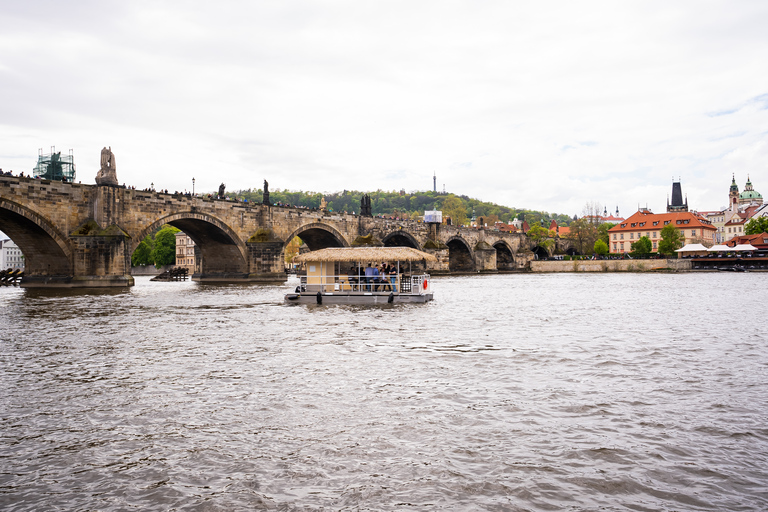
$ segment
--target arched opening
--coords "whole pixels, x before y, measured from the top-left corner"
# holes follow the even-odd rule
[[[513,253],[507,244],[502,241],[498,241],[493,246],[496,250],[496,262],[498,270],[513,270],[516,268]]]
[[[415,238],[409,233],[401,231],[396,231],[389,234],[382,240],[385,246],[390,247],[394,246],[399,247],[410,247],[416,249],[421,249]]]
[[[410,247],[418,250],[422,250],[422,248],[416,239],[410,233],[403,231],[395,231],[385,236],[382,241],[386,247]],[[422,260],[417,260],[419,261],[405,262],[401,263],[401,267],[413,273],[425,272],[427,269],[426,261]]]
[[[455,238],[450,240],[447,244],[449,251],[449,270],[458,272],[465,271],[473,271],[475,268],[474,261],[469,247],[463,239]]]
[[[194,244],[193,249],[195,260],[193,279],[204,280],[210,280],[240,278],[248,275],[248,266],[245,254],[245,248],[235,233],[227,226],[217,219],[207,216],[191,214],[178,214],[159,220],[142,231],[141,235],[134,240],[132,249],[135,251],[143,239],[148,235],[155,232],[164,224],[168,224],[179,229],[189,237]]]
[[[544,248],[538,245],[532,249],[532,252],[536,255],[536,259],[541,260],[546,260],[549,256],[549,255],[548,251]]]
[[[23,255],[25,276],[24,282],[28,284],[38,277],[48,280],[55,278],[70,279],[74,274],[72,258],[72,250],[65,236],[40,216],[22,206],[0,200],[0,231],[4,232],[18,247]]]
[[[570,247],[565,250],[566,255],[573,256],[578,254],[578,252],[575,248],[571,247]]]
[[[286,238],[284,248],[296,237],[298,236],[311,251],[331,247],[346,247],[348,244],[342,235],[332,227],[319,223],[311,223],[303,226],[297,229]]]
[[[310,251],[331,247],[344,247],[345,244],[338,234],[321,227],[313,227],[308,229],[294,233],[292,237],[288,241],[292,240],[294,236],[299,236],[304,243],[308,247]]]

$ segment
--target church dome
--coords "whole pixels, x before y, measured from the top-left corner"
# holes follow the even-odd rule
[[[753,202],[762,203],[762,196],[759,192],[755,191],[749,178],[749,176],[745,186],[745,190],[739,194],[739,203],[742,204],[749,203]]]
[[[751,191],[746,191],[742,192],[739,196],[740,199],[758,199],[758,198],[762,199],[762,195],[758,192],[753,190]]]

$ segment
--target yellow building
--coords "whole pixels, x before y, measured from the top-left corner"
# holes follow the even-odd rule
[[[187,268],[190,274],[193,274],[195,270],[195,244],[189,236],[181,231],[176,233],[176,252],[175,265],[178,267],[182,267]]]

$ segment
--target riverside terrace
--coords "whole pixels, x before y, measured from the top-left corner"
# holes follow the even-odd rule
[[[132,286],[131,255],[142,239],[164,224],[173,225],[188,234],[195,243],[200,272],[192,276],[193,280],[215,282],[274,281],[285,278],[283,259],[285,247],[297,235],[313,250],[328,247],[348,247],[372,239],[379,239],[387,246],[409,246],[436,255],[437,262],[428,264],[426,269],[434,274],[453,272],[487,272],[527,269],[535,251],[546,257],[543,248],[532,245],[527,235],[404,220],[248,203],[136,190],[119,186],[78,184],[11,176],[0,176],[0,227],[21,249],[25,256],[25,272],[22,287],[97,287]],[[569,241],[556,239],[556,249],[572,252]]]

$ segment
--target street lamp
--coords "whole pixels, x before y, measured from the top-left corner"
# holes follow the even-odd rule
[[[151,190],[154,191],[154,184],[152,181],[151,186]]]
[[[194,196],[195,194],[194,190],[195,186],[195,179],[193,176],[192,181],[193,191],[192,195]]]

